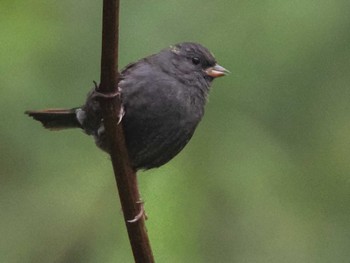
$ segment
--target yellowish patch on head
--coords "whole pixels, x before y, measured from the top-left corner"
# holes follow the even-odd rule
[[[170,46],[170,51],[176,54],[180,54],[180,50],[175,46]]]

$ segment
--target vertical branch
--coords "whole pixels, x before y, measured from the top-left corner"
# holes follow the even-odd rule
[[[118,69],[118,49],[119,27],[119,0],[103,0],[103,19],[102,42],[101,73],[100,87],[97,90],[107,96],[100,101],[103,116],[106,135],[109,141],[111,149],[110,153],[122,208],[129,238],[135,261],[138,263],[150,263],[154,261],[148,237],[145,226],[144,216],[132,223],[128,222],[137,216],[143,208],[140,202],[140,197],[137,185],[137,179],[136,174],[131,166],[125,142],[122,125],[118,125],[118,116],[121,109],[121,104],[120,97],[115,95],[118,90],[118,80],[119,76]]]

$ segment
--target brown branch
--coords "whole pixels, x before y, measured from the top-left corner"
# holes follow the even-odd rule
[[[150,263],[154,261],[148,237],[145,226],[144,216],[132,223],[128,222],[133,219],[142,212],[143,206],[140,202],[140,196],[137,185],[137,179],[135,171],[131,167],[125,142],[122,125],[118,125],[118,116],[121,109],[121,102],[119,96],[113,96],[118,90],[118,80],[119,76],[118,69],[118,49],[119,27],[119,0],[103,0],[103,7],[102,53],[101,62],[101,82],[98,91],[106,95],[106,98],[100,101],[103,115],[105,129],[111,148],[110,153],[122,208],[132,250],[134,256],[135,262]],[[109,94],[111,99],[107,98]]]

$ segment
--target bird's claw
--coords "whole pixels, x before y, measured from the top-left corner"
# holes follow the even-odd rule
[[[125,111],[123,105],[121,105],[120,110],[118,116],[118,120],[117,125],[119,125],[121,123],[122,119],[125,114]]]
[[[127,220],[128,223],[134,223],[138,221],[142,218],[144,218],[146,221],[148,218],[145,212],[144,206],[144,202],[141,200],[140,200],[136,202],[138,203],[136,204],[140,204],[140,210],[138,214],[132,219],[131,220]]]

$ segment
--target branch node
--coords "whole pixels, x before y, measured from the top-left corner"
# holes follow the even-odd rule
[[[140,210],[138,214],[132,219],[131,220],[127,220],[128,223],[134,223],[138,221],[142,218],[146,220],[147,220],[147,216],[145,212],[144,205],[144,201],[140,200],[136,202],[138,203],[136,204],[140,204]]]

